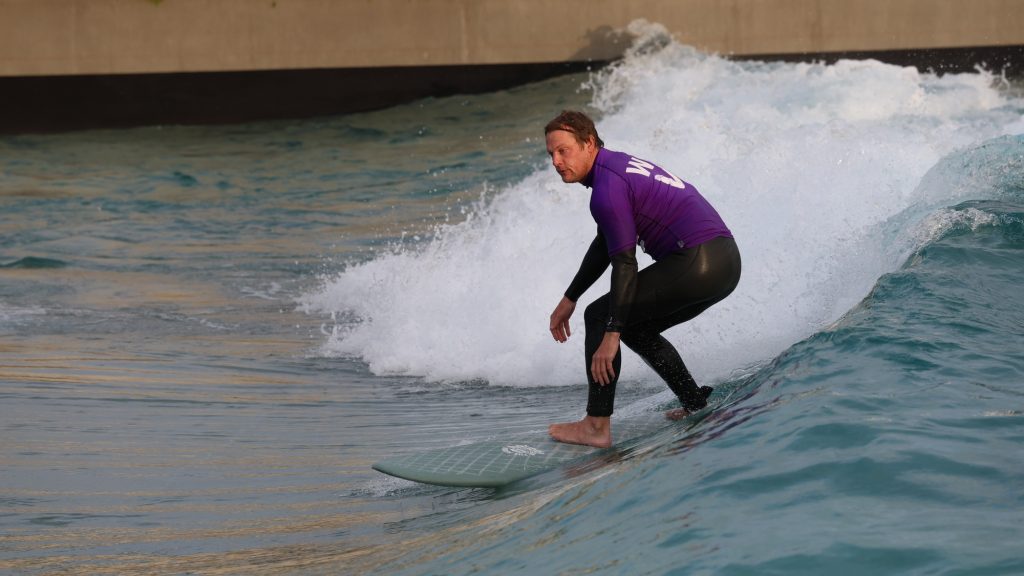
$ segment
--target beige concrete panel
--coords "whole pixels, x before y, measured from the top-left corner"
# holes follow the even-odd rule
[[[60,68],[75,59],[74,8],[64,0],[0,0],[0,74],[23,67],[50,69]]]
[[[743,0],[689,0],[683,3],[670,3],[661,5],[656,21],[666,26],[679,41],[706,51],[728,54],[740,54],[803,51],[820,35],[817,25],[817,0],[774,0],[770,2]]]
[[[537,62],[612,58],[622,53],[623,37],[614,33],[639,18],[663,24],[681,41],[707,51],[741,55],[1009,45],[1024,45],[1024,0],[795,0],[589,0],[582,2],[539,0],[481,0],[461,2],[467,29],[465,60],[482,63]]]
[[[158,3],[151,0],[0,0],[0,75],[156,72],[437,64],[458,63],[466,60],[465,39],[467,34],[460,20],[461,2],[450,0],[166,0]]]
[[[465,5],[465,23],[468,31],[464,58],[489,62],[500,62],[511,57],[513,62],[528,62],[561,61],[570,59],[579,48],[585,46],[585,27],[599,21],[590,13],[579,14],[579,7],[575,3],[552,1],[547,3],[534,0],[511,2],[496,0],[483,0]],[[602,0],[592,0],[591,4],[597,10],[606,2]]]
[[[150,70],[169,71],[191,69],[197,54],[222,66],[229,66],[251,60],[246,55],[245,15],[232,15],[226,4],[202,1],[191,2],[188,10],[173,1],[160,5],[147,1],[124,2],[109,0],[90,0],[79,3],[76,20],[78,48],[77,71],[115,70],[133,72]],[[231,43],[226,43],[218,38],[231,38]]]
[[[845,51],[916,49],[923,48],[1019,45],[1024,41],[1024,3],[1020,0],[975,0],[971,2],[960,0],[902,0],[884,3],[854,2],[843,0],[817,0],[819,6],[821,34],[820,41],[812,47],[812,51],[826,52]]]
[[[708,51],[745,55],[1011,45],[1024,45],[1024,0],[690,0],[0,0],[0,76],[239,70],[563,62],[612,59],[628,44],[619,31],[638,17],[665,25],[680,41]]]
[[[268,68],[294,68],[301,62],[307,67],[338,67],[341,61],[347,66],[360,67],[384,65],[416,65],[457,62],[462,59],[464,32],[459,23],[460,4],[447,0],[326,0],[277,0],[276,6],[261,10],[251,10],[252,20],[253,51]],[[244,0],[233,4],[245,4]]]

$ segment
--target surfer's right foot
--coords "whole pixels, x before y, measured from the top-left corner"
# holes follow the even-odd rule
[[[549,426],[549,434],[555,440],[560,442],[606,448],[611,446],[611,432],[610,417],[593,417],[588,415],[582,420],[577,422],[553,424]]]

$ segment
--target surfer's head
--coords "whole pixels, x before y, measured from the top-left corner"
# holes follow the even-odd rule
[[[571,133],[579,144],[583,145],[588,141],[592,141],[594,145],[598,148],[604,147],[604,143],[598,134],[594,123],[587,115],[581,112],[570,110],[564,110],[547,124],[545,128],[545,135],[557,130],[562,130]]]
[[[592,120],[583,113],[575,111],[564,111],[546,125],[545,130],[547,151],[552,160],[552,164],[565,183],[581,182],[586,178],[592,167],[598,151],[604,144],[598,135]]]

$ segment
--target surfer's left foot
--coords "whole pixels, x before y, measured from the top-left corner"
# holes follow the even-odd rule
[[[709,386],[703,386],[699,388],[694,396],[683,401],[684,407],[671,410],[665,413],[666,418],[673,420],[679,420],[685,418],[707,406],[707,399],[714,389]]]
[[[676,409],[670,410],[665,413],[666,418],[670,420],[678,420],[683,419],[693,414],[688,410],[684,408],[678,408]]]
[[[549,433],[553,439],[560,442],[592,446],[600,448],[606,448],[611,446],[611,426],[609,417],[593,417],[588,415],[582,420],[578,422],[553,424],[549,426]]]

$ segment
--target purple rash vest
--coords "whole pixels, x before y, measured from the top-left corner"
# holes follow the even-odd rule
[[[599,148],[591,173],[582,183],[592,189],[590,208],[593,217],[606,240],[609,257],[638,245],[655,260],[678,250],[695,246],[720,236],[733,237],[717,212],[696,188],[653,164],[624,153]]]

